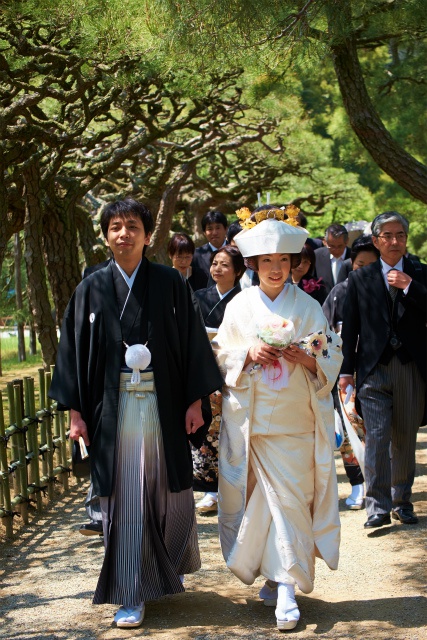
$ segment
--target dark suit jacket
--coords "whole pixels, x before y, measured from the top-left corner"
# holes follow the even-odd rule
[[[192,261],[191,265],[202,270],[207,274],[208,278],[210,277],[210,265],[211,267],[210,259],[213,252],[208,242],[200,247],[196,248]]]
[[[208,281],[208,277],[204,271],[194,266],[193,265],[191,276],[187,279],[194,292],[195,291],[206,288]]]
[[[369,374],[382,358],[388,346],[393,327],[390,315],[392,304],[383,278],[381,261],[379,260],[349,274],[347,293],[344,304],[342,337],[344,358],[341,370],[343,374],[352,374],[356,371],[356,385],[358,389]],[[427,266],[420,263],[414,263],[404,257],[402,270],[413,278],[406,296],[399,290],[395,303],[394,331],[402,344],[402,350],[406,358],[415,362],[425,381],[427,372],[427,333],[426,329],[427,311]]]
[[[316,263],[315,266],[315,277],[317,278],[321,277],[326,289],[326,293],[329,293],[335,284],[333,280],[330,253],[328,247],[323,247],[315,250]],[[344,259],[350,258],[350,250],[347,246],[346,249]]]
[[[343,261],[343,262],[338,274],[337,279],[337,284],[346,281],[350,272],[352,271],[352,265],[351,260],[352,259],[348,258]]]

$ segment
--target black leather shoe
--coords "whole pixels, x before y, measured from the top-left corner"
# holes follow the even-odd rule
[[[383,514],[377,514],[370,516],[366,522],[365,521],[364,528],[367,529],[376,528],[380,527],[384,525],[391,524],[390,513],[385,513]]]
[[[413,512],[411,509],[406,508],[399,508],[392,511],[392,515],[393,519],[398,520],[404,524],[417,524],[419,520],[417,516]]]
[[[94,522],[90,523],[81,525],[79,529],[79,533],[86,536],[97,535],[103,535],[103,527],[101,522]]]

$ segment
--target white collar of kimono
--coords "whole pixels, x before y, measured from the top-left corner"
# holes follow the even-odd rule
[[[219,291],[218,286],[216,284],[216,289],[219,296],[221,300],[227,296],[233,289],[235,287],[233,287],[229,290],[223,294]]]
[[[259,286],[254,288],[258,293],[260,299],[263,303],[268,309],[271,313],[278,314],[279,311],[283,303],[286,293],[286,284],[279,295],[273,300],[272,300],[261,290]]]
[[[137,266],[131,275],[129,277],[115,260],[114,263],[123,277],[126,283],[128,284],[129,290],[124,304],[120,316],[120,320],[121,320],[125,310],[131,291],[132,287],[142,260],[140,260]]]
[[[115,260],[114,262],[115,266],[116,266],[123,277],[125,281],[128,285],[130,290],[132,287],[135,279],[139,268],[141,264],[142,260],[141,259],[135,269],[131,275],[132,276],[128,276],[125,272]]]

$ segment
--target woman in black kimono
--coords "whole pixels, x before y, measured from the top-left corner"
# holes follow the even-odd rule
[[[227,245],[212,254],[210,273],[215,285],[195,292],[208,333],[213,338],[223,319],[226,306],[241,290],[239,280],[245,270],[244,260],[238,248]],[[212,414],[212,422],[205,440],[199,448],[193,447],[193,473],[194,477],[193,488],[197,491],[202,491],[206,494],[196,505],[199,512],[217,511],[218,473],[218,443],[221,414],[221,393],[217,391],[210,395]]]

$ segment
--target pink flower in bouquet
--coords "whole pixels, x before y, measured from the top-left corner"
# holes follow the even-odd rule
[[[315,290],[319,290],[323,285],[322,281],[322,277],[317,280],[314,278],[312,278],[307,280],[302,279],[302,287],[305,292],[309,294],[315,291]]]
[[[257,331],[258,337],[266,343],[280,349],[287,347],[293,340],[295,336],[295,331],[293,323],[289,320],[275,314],[270,314],[257,323]]]

